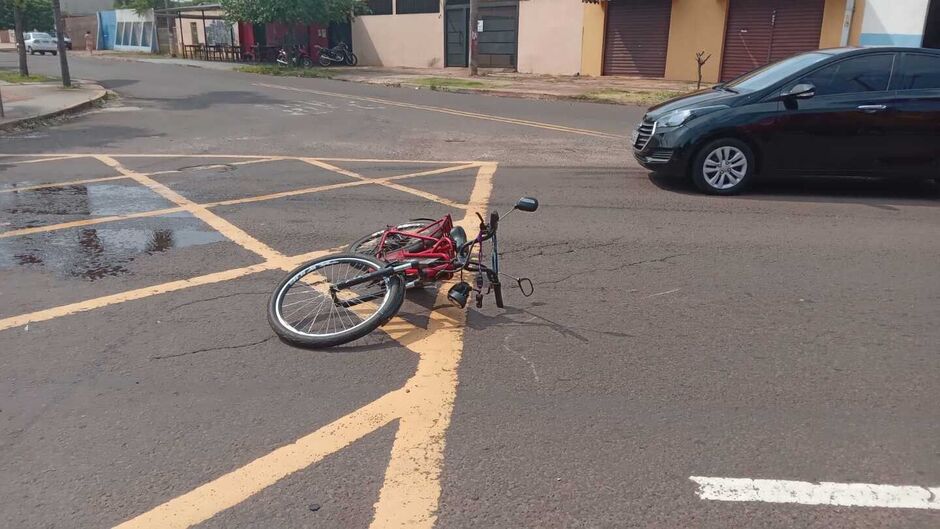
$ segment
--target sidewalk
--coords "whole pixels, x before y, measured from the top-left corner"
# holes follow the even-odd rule
[[[0,131],[7,130],[23,125],[32,120],[49,118],[87,108],[107,95],[107,91],[99,85],[81,81],[74,82],[74,88],[66,89],[57,81],[38,83],[11,83],[0,80],[0,91],[6,116],[0,119]]]
[[[464,68],[431,68],[425,69],[370,67],[349,67],[313,68],[305,70],[282,69],[278,66],[217,62],[110,52],[95,53],[94,58],[178,65],[212,69],[276,75],[327,78],[335,80],[392,86],[399,86],[465,93],[486,93],[491,95],[540,99],[571,99],[613,103],[649,105],[694,90],[696,83],[656,79],[606,76],[602,77],[552,76],[481,70],[481,76],[470,78]]]

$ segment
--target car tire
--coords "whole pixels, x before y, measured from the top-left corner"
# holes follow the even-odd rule
[[[57,54],[57,52],[55,51],[51,52],[50,53],[54,56],[58,55]]]
[[[27,47],[27,53],[31,55],[35,55],[35,51],[30,47]]]
[[[751,182],[756,172],[756,158],[752,149],[743,141],[733,138],[722,138],[710,142],[702,147],[693,160],[691,175],[694,184],[702,192],[715,195],[733,195],[742,192]]]

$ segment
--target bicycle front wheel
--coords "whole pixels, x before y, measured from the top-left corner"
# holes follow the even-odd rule
[[[400,307],[404,298],[403,278],[396,273],[334,292],[331,288],[338,283],[380,270],[387,265],[371,257],[360,255],[337,255],[313,260],[298,267],[284,278],[271,296],[268,306],[268,320],[274,331],[283,339],[291,343],[313,348],[324,348],[348,343],[363,337],[392,317]]]

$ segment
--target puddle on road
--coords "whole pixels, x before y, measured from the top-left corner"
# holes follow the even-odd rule
[[[0,193],[0,225],[4,230],[8,230],[40,226],[101,216],[118,215],[167,208],[173,205],[147,188],[137,185],[103,184],[76,185],[38,189],[20,192]]]
[[[43,270],[63,277],[78,278],[91,281],[130,273],[128,265],[139,257],[161,253],[169,250],[224,241],[225,237],[186,213],[179,213],[167,216],[43,233],[0,240],[0,268],[28,267]]]

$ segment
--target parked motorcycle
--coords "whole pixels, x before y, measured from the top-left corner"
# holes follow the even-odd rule
[[[276,60],[277,63],[283,66],[303,67],[308,68],[313,66],[313,61],[305,47],[301,46],[294,46],[289,53],[286,48],[281,48],[278,53]]]
[[[327,48],[317,45],[316,47],[318,51],[319,55],[318,63],[324,67],[330,66],[335,63],[338,64],[345,64],[350,66],[354,66],[358,64],[358,58],[348,47],[345,42],[341,42],[332,48]]]

